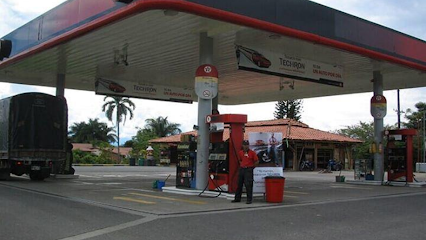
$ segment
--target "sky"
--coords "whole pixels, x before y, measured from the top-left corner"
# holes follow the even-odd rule
[[[403,1],[395,0],[313,0],[324,5],[379,24],[421,39],[426,41],[426,0],[409,0]],[[369,93],[356,94],[306,99],[303,102],[302,117],[301,121],[314,128],[326,131],[334,131],[361,122],[368,122],[373,120],[370,114],[370,100],[373,92]],[[137,99],[131,99],[136,105],[133,120],[127,120],[124,126],[120,128],[120,137],[122,142],[129,139],[136,134],[137,128],[143,128],[145,124],[145,119],[161,116],[168,117],[169,121],[181,124],[182,131],[190,131],[197,122],[197,103],[187,104]],[[0,38],[5,35],[65,1],[63,0],[44,0],[40,1],[28,0],[0,0]],[[104,122],[108,122],[101,108],[104,97],[97,95],[93,92],[70,90],[66,89],[65,94],[69,106],[69,125],[78,122],[86,121],[90,118],[98,118]],[[235,113],[248,114],[248,121],[272,119],[276,101],[268,103],[252,104],[233,106],[219,106],[220,113]],[[54,95],[56,90],[52,88],[28,86],[4,83],[0,83],[0,98],[8,97],[25,92],[42,92]],[[426,88],[400,90],[401,109],[404,110],[408,108],[415,109],[414,104],[421,101],[425,102]],[[395,124],[397,120],[397,96],[396,91],[385,91],[384,95],[388,102],[387,116],[384,120],[385,124]],[[113,126],[110,121],[109,126]]]

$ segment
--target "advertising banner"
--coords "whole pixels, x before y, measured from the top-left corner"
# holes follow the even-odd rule
[[[282,133],[278,132],[273,133],[269,132],[270,133],[264,132],[254,132],[249,134],[249,139],[250,149],[256,152],[259,159],[259,167],[283,167],[282,150]]]
[[[250,149],[256,152],[259,159],[259,166],[254,169],[254,176],[253,193],[265,193],[265,182],[264,178],[267,176],[283,176],[283,169],[282,148],[282,132],[254,132],[249,134],[249,139]]]
[[[309,60],[293,56],[283,53],[269,52],[265,50],[251,48],[240,45],[236,45],[236,54],[238,62],[238,68],[242,70],[252,71],[267,74],[285,77],[335,86],[339,87],[343,87],[343,67]]]
[[[279,176],[284,177],[283,173],[283,169],[280,167],[256,167],[253,171],[253,176],[254,180],[253,187],[253,192],[256,193],[265,193],[265,177],[270,176]]]
[[[133,82],[114,80],[103,78],[98,78],[95,83],[95,90],[96,94],[103,95],[111,95],[131,97],[147,99],[169,101],[187,103],[192,103],[195,94],[193,89],[182,88],[165,86],[153,84],[137,84]]]

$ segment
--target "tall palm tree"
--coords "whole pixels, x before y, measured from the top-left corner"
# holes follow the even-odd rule
[[[167,120],[167,117],[164,118],[160,116],[155,119],[146,119],[146,123],[145,128],[155,134],[156,136],[161,137],[162,137],[179,134],[181,133],[181,132],[180,128],[179,130],[180,124],[174,123],[172,123]]]
[[[124,120],[123,125],[124,125],[127,118],[127,114],[131,115],[129,116],[130,121],[133,117],[133,110],[135,110],[135,104],[127,97],[109,96],[104,97],[104,102],[109,98],[113,99],[104,103],[102,107],[102,111],[106,113],[106,117],[107,117],[109,121],[113,122],[113,112],[115,111],[116,115],[117,137],[118,153],[119,159],[121,162],[120,149],[120,126],[119,128],[120,123]]]

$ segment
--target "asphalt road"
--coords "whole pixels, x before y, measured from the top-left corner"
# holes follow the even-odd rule
[[[155,220],[146,224],[96,237],[97,240],[108,239],[169,239],[186,240],[190,239],[221,240],[236,239],[234,240],[261,239],[311,240],[320,239],[335,240],[348,239],[367,239],[384,240],[395,239],[420,240],[425,239],[426,233],[425,225],[426,217],[426,207],[424,203],[426,195],[404,196],[345,202],[329,202],[329,203],[255,210],[249,211],[238,211],[226,213],[178,216]]]
[[[288,239],[358,239],[397,239],[424,240],[426,235],[426,189],[422,188],[415,189],[402,187],[361,187],[349,185],[338,185],[332,182],[334,175],[319,175],[315,173],[288,173],[284,204],[280,205],[268,204],[257,201],[249,209],[245,203],[232,204],[227,199],[206,199],[182,197],[151,190],[149,186],[153,179],[165,177],[174,172],[174,168],[135,168],[93,167],[91,168],[77,168],[77,173],[81,175],[80,179],[68,181],[48,180],[44,182],[32,182],[24,178],[14,178],[8,182],[0,182],[0,239],[44,239],[75,239],[174,239],[178,240],[201,239]],[[168,205],[171,210],[166,214],[156,214],[155,209],[159,211]],[[126,199],[133,199],[133,202],[113,200],[117,195]],[[203,208],[216,210],[188,212],[192,208]],[[190,205],[195,201],[205,201],[206,205]],[[142,199],[156,202],[155,206],[146,204]],[[130,193],[137,193],[142,197],[138,198]],[[184,209],[187,213],[181,213],[178,209]]]
[[[137,215],[123,213],[102,207],[98,207],[88,203],[83,203],[56,196],[48,195],[0,185],[0,239],[19,240],[27,239],[38,240],[59,239],[96,230],[97,229],[113,226],[141,218]]]

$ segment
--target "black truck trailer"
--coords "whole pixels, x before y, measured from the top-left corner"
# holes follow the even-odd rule
[[[67,146],[68,110],[65,98],[53,96],[42,93],[25,93],[0,100],[0,179],[8,179],[11,173],[20,176],[24,174],[28,174],[32,180],[42,180],[49,177],[53,166],[65,161]]]

